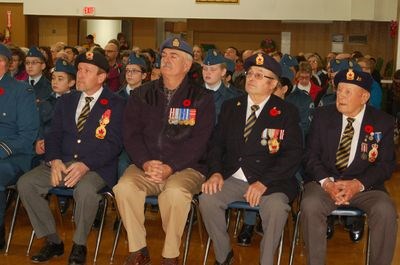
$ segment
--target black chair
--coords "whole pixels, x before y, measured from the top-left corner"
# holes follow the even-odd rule
[[[236,218],[236,221],[234,231],[234,238],[235,236],[236,238],[238,229],[241,216],[241,212],[244,210],[249,211],[259,211],[259,206],[251,207],[247,202],[243,201],[237,201],[229,204],[227,209],[228,213],[227,224],[228,229],[229,229],[230,223],[230,216],[231,210],[238,210]],[[279,265],[281,261],[281,259],[283,248],[283,239],[284,231],[282,231],[278,252],[277,264]],[[211,239],[212,238],[208,237],[206,248],[203,261],[203,265],[206,265],[209,252],[211,244]]]
[[[192,231],[192,227],[194,222],[195,212],[196,211],[199,224],[200,238],[201,236],[201,221],[198,204],[198,200],[197,195],[195,195],[192,200],[191,204],[191,208],[189,213],[187,227],[187,231],[184,246],[184,253],[183,260],[182,264],[184,265],[188,262],[187,261],[189,250],[190,240]],[[110,263],[114,262],[113,261],[118,242],[121,229],[122,225],[122,221],[120,218],[118,222],[117,231],[114,240],[112,254],[111,253]],[[147,205],[158,206],[158,196],[147,196],[145,200],[145,204]],[[202,239],[201,237],[201,241],[202,243]]]
[[[360,209],[355,207],[347,206],[339,206],[337,209],[331,212],[331,216],[352,217],[367,217],[366,213]],[[290,256],[289,265],[292,265],[294,260],[295,247],[298,242],[298,238],[299,224],[300,219],[301,211],[299,211],[296,217],[295,228],[293,234]],[[370,243],[370,240],[369,229],[368,227],[367,243],[366,244],[367,249],[366,253],[365,262],[366,265],[369,265]]]

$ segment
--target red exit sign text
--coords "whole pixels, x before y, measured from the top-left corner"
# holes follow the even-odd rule
[[[83,9],[83,14],[86,15],[90,16],[94,15],[95,11],[95,7],[91,6],[85,6]]]

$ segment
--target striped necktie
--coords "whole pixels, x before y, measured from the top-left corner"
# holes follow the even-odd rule
[[[257,118],[255,113],[259,108],[259,106],[257,105],[252,105],[251,108],[252,111],[246,122],[245,128],[244,131],[244,136],[245,142],[247,142],[249,134],[250,134],[255,123]]]
[[[348,122],[342,135],[341,141],[340,141],[338,149],[336,153],[336,164],[335,162],[336,167],[340,173],[341,173],[347,168],[349,160],[351,145],[352,140],[354,133],[354,129],[352,125],[355,119],[353,118],[347,118]]]
[[[85,97],[86,104],[84,106],[79,116],[77,123],[77,127],[79,132],[83,131],[84,125],[89,115],[90,111],[90,103],[93,99],[93,97]]]

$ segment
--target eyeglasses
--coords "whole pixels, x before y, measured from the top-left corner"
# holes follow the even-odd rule
[[[254,76],[254,78],[258,80],[263,80],[261,79],[266,78],[270,80],[274,80],[275,78],[268,76],[265,75],[259,72],[254,72],[250,71],[245,73],[246,74],[246,78],[250,78]]]
[[[131,74],[142,73],[142,71],[133,69],[131,70],[127,69],[125,70],[126,74]]]
[[[32,66],[43,63],[40,61],[25,61],[25,65],[29,66],[30,65],[34,65]]]

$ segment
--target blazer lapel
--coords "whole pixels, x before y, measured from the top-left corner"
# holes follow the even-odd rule
[[[240,148],[242,148],[245,142],[244,141],[244,137],[243,137],[246,120],[247,102],[247,96],[244,96],[237,99],[237,102],[234,108],[234,115],[231,116],[236,118],[231,122],[235,125],[231,127],[235,130],[231,133],[234,133],[236,139],[241,139],[236,143],[240,145]]]
[[[333,163],[333,164],[336,169],[335,165],[336,161],[336,154],[339,144],[341,138],[342,122],[342,114],[335,109],[335,112],[332,118],[332,122],[328,129],[327,135],[327,139],[324,141],[328,141],[329,155],[330,162]]]
[[[101,94],[91,110],[88,118],[85,124],[83,131],[86,131],[87,129],[91,130],[95,130],[99,125],[99,120],[100,118],[107,108],[107,106],[109,103],[110,93],[112,92],[109,92],[108,88],[103,88],[103,90]]]

